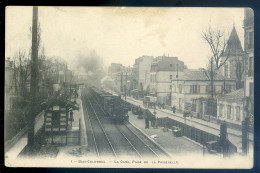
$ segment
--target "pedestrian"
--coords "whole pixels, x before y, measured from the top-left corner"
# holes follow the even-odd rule
[[[143,113],[140,106],[138,108],[138,112],[137,110],[138,114],[138,119],[142,119],[143,117],[142,118]]]
[[[155,126],[155,122],[156,118],[154,114],[152,114],[151,117],[151,126],[154,127]]]
[[[174,106],[172,108],[174,114],[176,110],[176,107]]]
[[[149,118],[150,120],[149,115],[149,110],[147,109],[146,108],[144,116],[145,118],[145,129],[147,129],[148,128],[149,130]]]

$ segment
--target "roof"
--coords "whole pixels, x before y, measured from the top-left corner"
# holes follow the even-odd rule
[[[243,54],[243,51],[240,40],[239,39],[237,32],[234,26],[233,27],[233,28],[228,41],[227,44],[226,50],[225,51],[223,55],[227,55],[229,51],[229,54],[233,54],[237,55],[238,54]]]
[[[65,100],[61,98],[56,98],[54,97],[48,100],[43,103],[42,104],[42,105],[46,105],[48,107],[45,109],[49,109],[49,107],[53,105],[57,105],[66,107],[78,110],[79,108],[78,104],[69,100]]]
[[[185,70],[184,72],[179,75],[178,80],[182,80],[197,81],[207,81],[211,80],[207,77],[206,72],[205,70]],[[223,74],[222,76],[219,72],[214,78],[214,80],[225,80]],[[176,78],[173,80],[177,80]],[[225,79],[228,80],[229,80],[231,79]]]
[[[242,89],[239,89],[224,95],[224,96],[221,97],[221,99],[233,99],[231,100],[236,99],[237,100],[245,98],[244,97],[244,88],[240,88]]]

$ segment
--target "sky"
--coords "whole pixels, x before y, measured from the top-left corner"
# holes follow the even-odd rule
[[[243,48],[244,46],[244,32],[242,26],[244,15],[244,8],[190,8],[168,7],[99,7],[39,7],[38,19],[40,23],[42,42],[44,46],[45,54],[50,57],[59,57],[67,62],[69,67],[73,70],[77,70],[79,59],[84,59],[95,54],[100,60],[102,66],[106,67],[113,63],[121,63],[126,66],[133,66],[135,59],[143,55],[158,56],[167,55],[177,57],[190,69],[205,68],[208,61],[207,60],[211,54],[209,46],[202,38],[201,32],[210,26],[214,28],[218,27],[225,31],[228,36],[231,31],[234,24]],[[29,29],[32,24],[32,7],[11,6],[6,8],[6,57],[13,58],[15,54],[19,49],[28,51],[31,45],[31,41]]]

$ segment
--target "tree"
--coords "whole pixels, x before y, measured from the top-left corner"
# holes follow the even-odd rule
[[[14,58],[14,77],[15,93],[19,93],[26,101],[28,94],[27,87],[27,83],[30,76],[30,62],[28,56],[25,51],[20,50],[16,52]]]
[[[214,100],[215,91],[214,90],[214,80],[219,71],[219,70],[226,62],[229,59],[232,46],[232,42],[228,41],[226,41],[226,35],[224,31],[218,28],[214,31],[210,26],[206,31],[202,31],[201,36],[202,34],[202,37],[206,42],[209,46],[211,51],[211,55],[209,59],[209,63],[208,64],[207,69],[204,70],[205,74],[210,81],[210,87],[211,99]],[[222,55],[226,54],[225,55],[225,56]]]

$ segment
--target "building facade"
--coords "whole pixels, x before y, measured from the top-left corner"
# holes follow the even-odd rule
[[[177,77],[175,76],[179,73],[183,72],[184,68],[185,68],[184,63],[185,62],[179,61],[177,57],[172,57],[160,56],[156,58],[155,58],[152,64],[151,63],[150,82],[150,86],[149,84],[150,90],[150,94],[155,96],[157,97],[157,101],[160,105],[161,104],[171,105],[171,98],[172,84],[172,80]]]
[[[244,23],[244,42],[245,62],[245,80],[244,84],[245,102],[244,104],[245,108],[245,117],[249,117],[250,119],[251,124],[253,124],[254,110],[254,13],[252,9],[248,8],[246,8],[244,12],[245,16]]]
[[[138,89],[139,91],[144,90],[146,90],[149,85],[150,81],[150,75],[151,65],[153,61],[154,57],[152,56],[144,56],[137,58],[133,67],[133,76],[134,80],[133,81],[134,89]]]
[[[195,102],[200,102],[202,101],[198,99],[205,98],[210,98],[211,94],[210,89],[211,88],[210,81],[206,75],[204,70],[202,69],[198,69],[200,70],[185,70],[183,73],[179,74],[178,78],[173,79],[172,84],[172,106],[181,111],[183,111],[187,109],[191,109],[192,105],[196,104],[195,108],[195,111],[201,114],[205,114],[205,111],[203,111],[203,107],[202,103],[198,103],[198,104]],[[216,98],[224,93],[224,86],[226,85],[230,86],[231,91],[235,90],[236,87],[235,80],[228,79],[226,80],[221,74],[217,74],[215,77],[214,82],[214,97]]]
[[[218,99],[217,109],[218,115],[217,114],[218,119],[224,120],[229,123],[234,124],[235,124],[238,126],[240,126],[242,121],[244,120],[243,107],[244,89],[245,88],[241,88],[241,89],[236,90],[225,95],[219,98]]]
[[[254,109],[254,17],[253,10],[247,7],[244,12],[245,16],[244,23],[244,42],[243,67],[242,88],[230,93],[226,94],[218,99],[218,117],[224,120],[233,124],[240,125],[241,127],[241,122],[247,117],[249,117],[251,127],[253,125]]]

